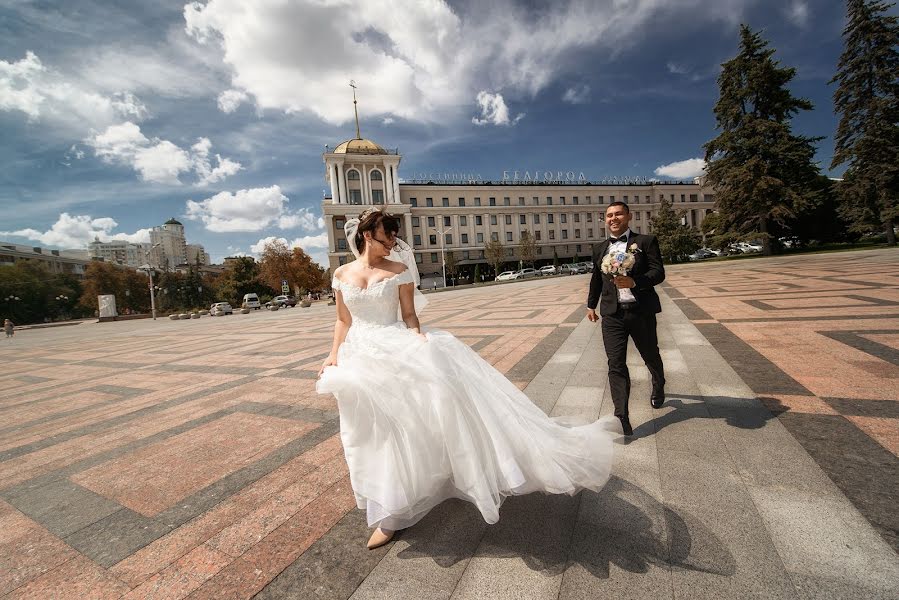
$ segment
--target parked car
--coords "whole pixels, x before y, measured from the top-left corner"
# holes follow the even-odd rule
[[[540,275],[535,269],[531,268],[525,268],[517,272],[517,278],[527,278],[536,277]]]
[[[542,267],[537,271],[543,275],[555,275],[558,271],[556,267],[552,265]]]
[[[580,263],[570,263],[562,265],[560,272],[563,274],[580,274],[587,273],[587,267]]]
[[[257,294],[253,293],[249,293],[244,295],[242,303],[242,308],[246,308],[259,310],[262,306],[259,299]]]
[[[495,281],[505,281],[517,279],[518,271],[507,271],[503,272],[495,278]]]
[[[586,270],[583,272],[592,272],[594,269],[594,265],[592,261],[588,261],[590,262],[584,262],[574,263],[581,266]]]
[[[222,316],[226,315],[233,314],[233,309],[228,302],[221,302],[212,304],[210,311],[210,316]]]
[[[710,251],[701,248],[687,257],[692,261],[702,260],[714,257],[716,255]]]
[[[269,304],[277,304],[282,307],[295,307],[297,303],[296,297],[289,295],[280,295],[273,298]]]

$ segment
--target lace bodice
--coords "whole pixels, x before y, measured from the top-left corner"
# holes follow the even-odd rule
[[[340,280],[335,277],[332,282],[333,289],[342,293],[344,303],[350,311],[354,325],[363,323],[381,325],[389,325],[399,322],[399,296],[398,285],[413,283],[414,279],[409,271],[406,270],[371,284],[365,289]]]

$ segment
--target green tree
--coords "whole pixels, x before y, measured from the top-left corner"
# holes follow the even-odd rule
[[[80,316],[80,312],[76,304],[81,294],[80,284],[74,276],[52,273],[45,264],[35,260],[21,260],[10,266],[0,268],[0,320],[7,317],[17,324],[39,323],[48,320]]]
[[[553,247],[553,265],[557,270],[560,262],[556,246],[554,247]]]
[[[126,287],[124,277],[124,270],[112,264],[100,261],[93,261],[85,268],[83,288],[79,303],[88,313],[93,314],[99,310],[98,296],[110,294],[116,296],[117,308],[126,298],[125,291]]]
[[[490,240],[485,246],[484,252],[488,263],[492,265],[494,272],[494,277],[500,274],[500,268],[505,260],[506,254],[506,250],[502,243],[497,240]]]
[[[657,236],[663,257],[666,261],[676,263],[688,260],[689,255],[696,251],[701,245],[701,240],[699,232],[682,222],[687,210],[675,211],[670,200],[662,199],[655,213],[651,216],[650,221],[653,233]]]
[[[536,259],[537,247],[536,240],[532,234],[526,230],[522,232],[520,240],[520,256],[522,261],[532,267],[534,267],[534,263]]]
[[[840,191],[842,213],[854,231],[864,232],[874,229],[884,230],[889,245],[897,245],[893,226],[899,218],[899,77],[899,17],[885,13],[896,4],[888,4],[875,0],[847,0],[847,24],[843,32],[844,50],[839,60],[837,73],[830,82],[838,84],[834,96],[835,111],[841,115],[835,137],[835,151],[831,166],[848,165]]]
[[[475,264],[473,283],[478,283],[481,281],[480,276],[481,276],[480,269],[480,265],[479,263]]]
[[[818,173],[813,161],[816,138],[793,135],[790,119],[801,110],[812,110],[812,104],[808,100],[794,97],[785,86],[795,77],[795,68],[782,67],[772,57],[775,52],[761,36],[743,25],[741,29],[740,53],[725,63],[718,79],[720,94],[714,109],[719,135],[705,145],[708,181],[716,189],[716,207],[720,215],[722,232],[733,232],[761,240],[765,255],[771,254],[771,224],[783,223],[809,200],[811,185]]]
[[[459,266],[456,254],[452,251],[446,251],[444,256],[445,264],[445,268],[447,277],[455,279],[458,273]]]

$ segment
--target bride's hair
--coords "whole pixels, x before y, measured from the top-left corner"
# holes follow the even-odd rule
[[[360,254],[364,252],[365,248],[365,243],[364,232],[369,231],[373,236],[379,225],[383,225],[384,232],[389,235],[398,233],[400,224],[398,218],[390,214],[377,209],[371,209],[360,215],[360,222],[357,229],[355,237],[355,244]]]

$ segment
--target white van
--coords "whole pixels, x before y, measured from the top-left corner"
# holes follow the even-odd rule
[[[261,304],[257,294],[253,293],[249,293],[244,295],[242,303],[242,308],[255,309],[261,309]]]

